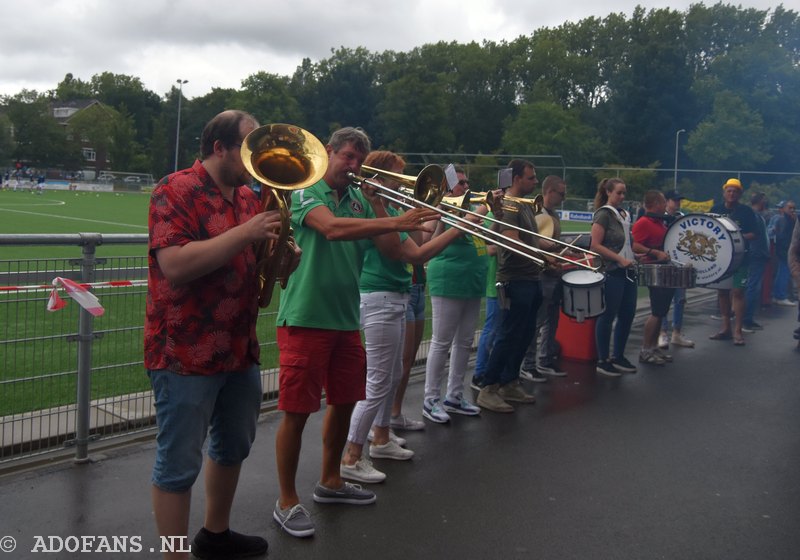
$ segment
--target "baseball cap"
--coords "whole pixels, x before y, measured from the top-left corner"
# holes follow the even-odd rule
[[[682,195],[677,191],[671,191],[664,193],[664,195],[667,200],[671,200],[678,201],[686,198],[686,197]]]
[[[778,209],[784,208],[787,203],[785,200],[781,200],[783,201],[778,202],[776,206],[776,208],[780,208]]]
[[[722,186],[723,190],[729,187],[734,187],[743,190],[743,187],[741,183],[738,179],[734,178],[731,178],[727,180],[727,182]]]

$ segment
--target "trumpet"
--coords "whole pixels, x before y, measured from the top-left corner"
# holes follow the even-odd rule
[[[265,125],[255,129],[246,136],[241,145],[241,158],[246,169],[254,178],[265,186],[261,192],[262,211],[277,209],[280,213],[281,225],[278,239],[267,239],[257,244],[256,249],[259,288],[258,303],[260,307],[268,307],[277,281],[285,289],[290,274],[296,247],[290,222],[290,192],[310,187],[322,178],[328,166],[328,155],[322,142],[306,130],[293,125],[276,123]]]

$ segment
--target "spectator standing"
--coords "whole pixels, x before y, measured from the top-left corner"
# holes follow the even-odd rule
[[[766,222],[763,215],[767,205],[766,195],[762,192],[756,192],[751,197],[751,206],[756,218],[756,237],[751,240],[749,248],[749,266],[745,296],[745,312],[743,320],[743,332],[753,332],[764,328],[755,321],[755,315],[761,304],[761,295],[764,275],[770,256]]]
[[[775,241],[775,254],[777,261],[777,265],[773,283],[772,298],[774,303],[780,305],[791,306],[795,304],[790,298],[791,293],[790,288],[791,276],[789,272],[788,254],[797,218],[795,201],[780,201],[777,206],[779,212],[770,219],[769,229]]]

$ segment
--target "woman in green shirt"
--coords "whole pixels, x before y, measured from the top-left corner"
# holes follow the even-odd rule
[[[421,246],[405,233],[401,233],[401,260],[388,260],[374,246],[366,251],[360,279],[361,305],[361,326],[364,332],[367,361],[367,376],[366,399],[358,402],[353,410],[347,444],[339,471],[343,478],[369,483],[382,482],[387,475],[373,467],[369,458],[364,455],[363,448],[372,427],[372,443],[369,449],[369,457],[402,460],[413,458],[414,452],[401,446],[405,442],[391,433],[389,428],[394,394],[402,376],[402,358],[404,343],[405,315],[412,278],[411,265],[420,265],[440,252],[451,242],[461,237],[461,231],[452,230]],[[405,164],[404,160],[392,152],[378,151],[369,153],[363,164],[402,174]],[[384,205],[388,215],[397,215],[400,211],[393,209],[385,198]],[[398,187],[394,181],[374,179],[391,188]]]
[[[432,311],[432,339],[426,366],[425,398],[423,404],[423,416],[436,424],[449,422],[448,412],[466,415],[477,415],[481,410],[463,396],[464,379],[479,316],[481,300],[485,293],[488,262],[486,244],[482,239],[472,235],[466,235],[450,245],[438,256],[430,261],[428,268],[428,282]],[[458,182],[452,194],[460,197],[468,188],[469,183],[463,171],[457,170]],[[444,366],[449,350],[450,362],[446,395],[443,402],[441,398]],[[449,232],[440,221],[436,232],[444,234]],[[485,214],[487,209],[482,205],[478,212]]]

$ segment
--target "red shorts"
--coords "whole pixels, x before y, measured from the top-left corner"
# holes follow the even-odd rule
[[[366,356],[359,331],[342,331],[312,328],[283,326],[277,328],[277,342],[280,353],[279,395],[278,408],[283,411],[297,413],[309,413],[319,411],[323,387],[326,394],[326,402],[331,405],[352,404],[366,398]]]

